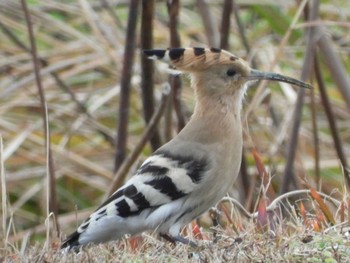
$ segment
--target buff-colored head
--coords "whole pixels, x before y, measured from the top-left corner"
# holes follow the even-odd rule
[[[201,84],[216,90],[220,89],[223,91],[236,90],[245,86],[244,84],[254,80],[268,80],[284,82],[304,88],[310,88],[310,85],[301,81],[289,77],[274,73],[269,73],[256,70],[250,68],[246,61],[224,50],[213,48],[203,48],[195,47],[193,48],[172,48],[164,50],[160,49],[144,50],[144,52],[148,57],[158,59],[171,65],[171,67],[179,71],[190,73],[195,82],[201,81]]]

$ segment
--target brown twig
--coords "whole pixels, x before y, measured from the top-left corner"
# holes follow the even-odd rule
[[[230,25],[230,19],[231,15],[232,7],[234,0],[225,0],[223,4],[222,11],[221,29],[220,42],[220,48],[224,49],[228,49],[229,45]]]
[[[108,192],[106,197],[110,196],[113,192],[121,186],[125,179],[129,170],[132,165],[136,160],[140,154],[147,142],[153,134],[155,130],[167,104],[171,88],[170,88],[169,84],[166,84],[163,90],[161,102],[157,109],[150,120],[146,129],[139,142],[135,147],[133,151],[125,161],[124,161],[115,175],[110,188]]]
[[[181,101],[182,85],[182,81],[180,75],[169,75],[169,82],[172,88],[172,103],[168,104],[174,107],[178,122],[177,129],[178,133],[185,125],[185,118],[182,109]],[[180,7],[180,0],[172,0],[167,2],[167,5],[169,16],[170,44],[170,47],[174,48],[181,46],[181,42],[180,35],[177,28],[178,24],[178,20]],[[170,106],[167,117],[168,121],[171,122],[171,109]],[[166,133],[168,139],[170,139],[171,132],[168,130]],[[171,123],[167,124],[168,129],[171,128]]]
[[[42,85],[40,75],[40,63],[38,59],[37,51],[36,46],[32,23],[29,11],[25,0],[21,0],[21,2],[27,26],[30,42],[32,59],[33,63],[35,78],[40,98],[41,110],[43,121],[45,140],[46,156],[47,154],[49,188],[48,191],[49,198],[48,210],[48,214],[54,213],[55,219],[58,215],[58,208],[56,192],[56,187],[55,172],[52,153],[51,147],[51,143],[50,132],[48,128],[49,124],[48,116],[46,113],[46,103],[45,94]],[[56,220],[55,228],[57,235],[59,232],[59,226]]]
[[[125,42],[128,44],[125,46],[124,55],[124,63],[122,72],[121,77],[121,88],[119,110],[119,115],[117,131],[116,146],[116,153],[114,167],[114,172],[116,172],[119,168],[126,156],[127,134],[129,112],[130,96],[130,84],[132,73],[132,68],[134,60],[134,53],[136,45],[136,31],[138,12],[139,0],[130,0],[129,9],[128,22]]]
[[[320,166],[320,156],[319,137],[317,120],[317,116],[316,111],[317,113],[317,107],[315,97],[315,92],[313,88],[309,91],[311,92],[310,96],[311,100],[312,128],[313,132],[314,155],[315,161],[315,176],[316,180],[315,181],[317,188],[315,189],[320,190],[321,190]],[[316,58],[314,61],[314,66],[315,68],[315,63],[317,63]]]
[[[350,187],[350,176],[349,172],[350,172],[346,157],[345,156],[341,140],[338,131],[337,125],[329,99],[323,79],[321,71],[319,66],[319,62],[317,57],[315,57],[314,66],[315,74],[318,85],[320,92],[322,103],[324,107],[329,125],[331,132],[335,148],[339,159],[343,167],[345,177],[348,184]]]
[[[5,175],[4,160],[5,162],[3,147],[3,138],[1,134],[0,135],[0,178],[1,198],[2,219],[2,237],[5,238],[3,242],[3,244],[4,248],[6,251],[8,243],[7,226],[8,206],[8,196],[6,179],[7,179]]]
[[[144,117],[147,124],[150,120],[154,111],[154,93],[153,88],[154,84],[153,77],[154,72],[153,61],[149,59],[141,52],[141,66],[142,72],[141,85],[142,95],[143,109]],[[148,0],[146,1],[142,1],[142,7],[141,30],[141,49],[151,49],[153,46],[153,28],[154,6],[154,0]],[[157,150],[161,145],[161,139],[157,128],[153,135],[150,139],[150,141],[153,151]]]
[[[323,27],[316,27],[316,34],[319,38],[316,45],[320,48],[322,56],[325,58],[326,64],[332,76],[332,78],[337,85],[341,94],[342,94],[344,100],[349,110],[350,108],[350,79],[349,75],[346,71],[346,67],[343,66],[338,54],[337,54],[331,41],[328,35],[324,31]]]
[[[281,189],[280,193],[287,193],[288,189],[290,183],[295,180],[294,175],[294,163],[298,141],[298,137],[302,114],[302,111],[304,103],[305,89],[301,88],[298,90],[298,94],[293,115],[292,125],[292,129],[287,147],[287,152],[286,163],[282,181]],[[315,43],[314,38],[315,31],[314,28],[310,28],[307,32],[307,36],[306,39],[307,43],[304,61],[301,76],[301,80],[306,80],[310,73],[310,70],[312,66],[315,51],[314,46]],[[314,0],[312,5],[308,20],[311,21],[316,19],[318,15],[319,3],[317,0]]]
[[[182,80],[180,76],[178,75],[173,75],[169,76],[169,81],[172,87],[173,94],[172,99],[173,104],[177,118],[178,123],[177,124],[177,132],[180,132],[184,127],[186,123],[186,121],[181,101],[182,87]]]

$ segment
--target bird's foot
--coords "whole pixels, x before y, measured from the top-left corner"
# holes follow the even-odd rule
[[[179,242],[184,244],[189,245],[192,247],[196,248],[199,246],[196,243],[179,235],[177,236],[172,236],[168,234],[160,234],[161,237],[170,242],[174,244],[176,244],[176,242]]]

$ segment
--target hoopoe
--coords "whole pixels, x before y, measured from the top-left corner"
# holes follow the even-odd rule
[[[141,166],[133,176],[119,189],[114,193],[64,241],[61,248],[70,248],[82,246],[91,243],[99,243],[121,238],[126,234],[134,235],[147,230],[154,230],[166,239],[173,242],[177,241],[189,244],[194,244],[179,235],[181,228],[205,212],[219,201],[228,191],[235,181],[240,169],[242,149],[242,129],[240,115],[242,100],[249,83],[262,79],[285,82],[305,88],[310,88],[308,84],[292,78],[273,73],[266,73],[250,68],[244,60],[226,51],[214,48],[197,48],[175,48],[164,50],[144,50],[144,54],[149,57],[158,59],[167,63],[177,70],[189,74],[191,78],[191,84],[194,90],[196,103],[193,115],[188,123],[177,136],[154,152]]]

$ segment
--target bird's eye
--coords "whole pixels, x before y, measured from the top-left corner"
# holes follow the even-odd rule
[[[228,69],[226,73],[228,77],[229,76],[233,76],[237,73],[236,72],[235,70],[231,68],[232,69]]]

